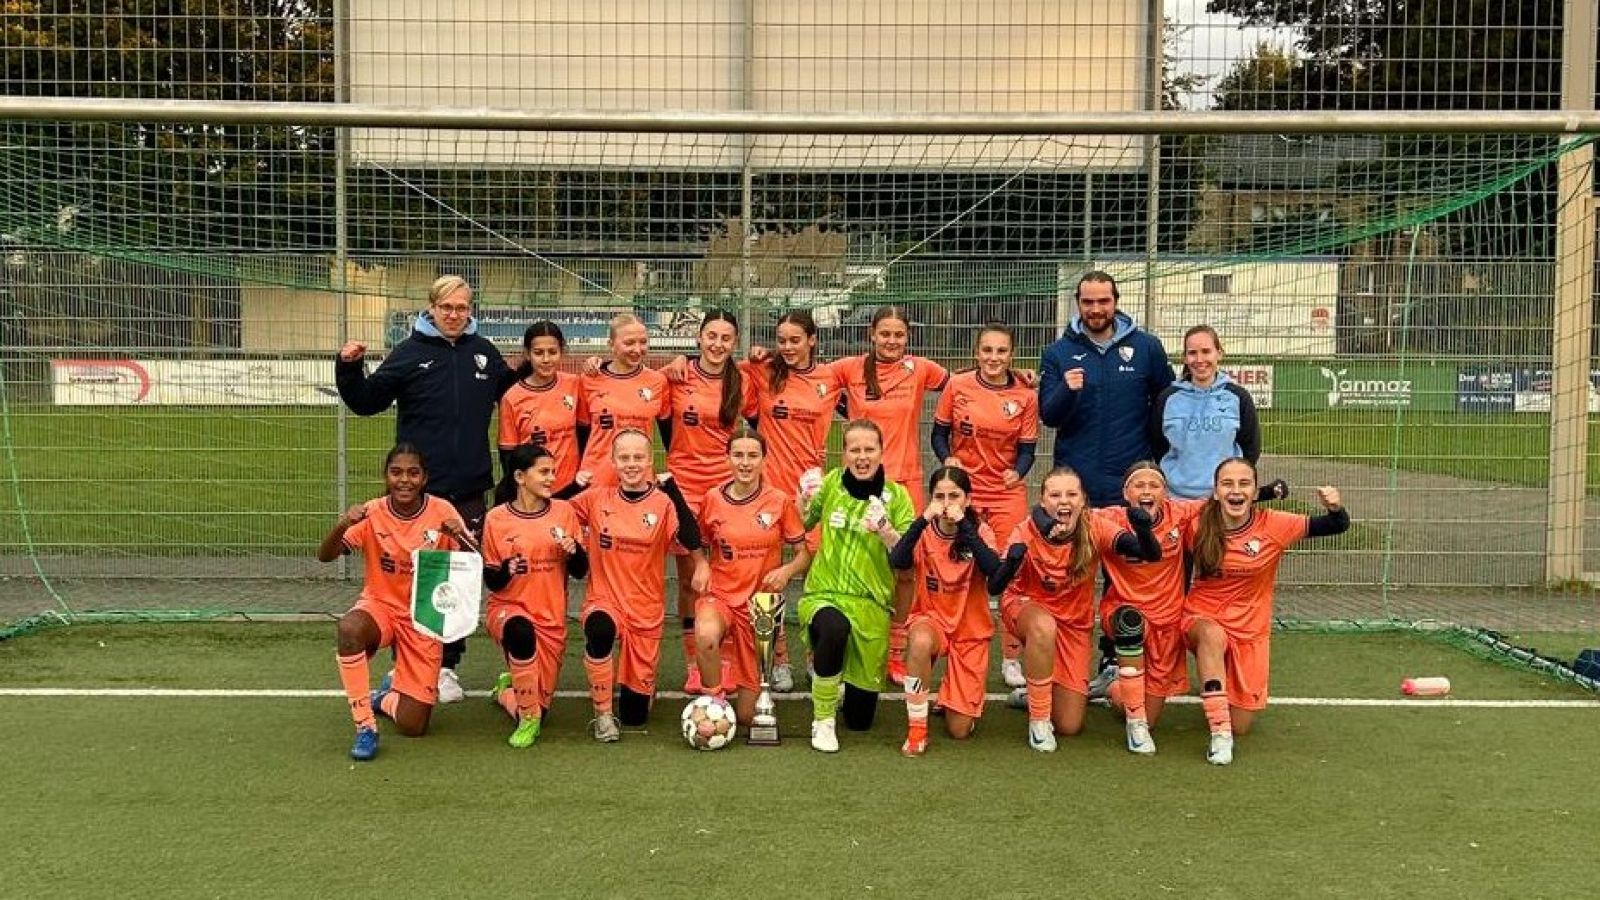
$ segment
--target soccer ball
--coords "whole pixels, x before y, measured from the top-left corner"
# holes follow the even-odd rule
[[[718,750],[734,741],[737,729],[734,709],[726,701],[710,696],[700,696],[693,699],[684,709],[681,718],[683,735],[688,744],[698,750]]]

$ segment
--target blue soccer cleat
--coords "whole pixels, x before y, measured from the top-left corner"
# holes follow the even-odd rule
[[[381,700],[392,691],[392,673],[388,673],[380,680],[378,688],[370,694],[370,705],[375,715],[385,715],[382,709]]]
[[[379,734],[375,728],[359,728],[356,732],[356,736],[350,751],[350,757],[357,761],[370,761],[377,755],[379,744]]]

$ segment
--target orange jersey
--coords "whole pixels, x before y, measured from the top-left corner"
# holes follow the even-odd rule
[[[950,425],[950,451],[972,478],[972,498],[978,503],[991,502],[1013,495],[1026,496],[1026,485],[1019,481],[1009,489],[1003,486],[1006,471],[1015,471],[1019,442],[1038,442],[1039,426],[1036,389],[1024,387],[1018,378],[1008,373],[1006,387],[995,387],[984,382],[975,370],[954,375],[939,398],[934,419],[936,424]]]
[[[749,375],[756,388],[756,410],[759,430],[767,442],[767,456],[764,465],[764,479],[786,493],[796,493],[800,475],[809,468],[825,468],[825,451],[841,388],[832,365],[813,363],[809,368],[791,370],[780,392],[771,391],[771,363],[752,366]]]
[[[880,391],[879,398],[870,400],[866,396],[865,355],[838,360],[832,364],[845,390],[850,418],[867,418],[877,424],[884,434],[883,465],[889,480],[920,485],[922,478],[920,435],[920,421],[925,392],[942,390],[950,376],[943,367],[926,359],[908,355],[894,363],[878,363],[876,367]]]
[[[628,628],[648,630],[662,625],[665,607],[665,559],[678,529],[678,518],[673,503],[660,488],[653,486],[641,498],[628,500],[618,487],[590,488],[579,494],[571,504],[585,530],[585,546],[589,559],[588,602],[607,601],[615,604],[621,611]]]
[[[671,445],[666,455],[666,465],[693,509],[702,498],[733,476],[728,456],[728,440],[739,421],[724,426],[719,415],[722,398],[722,377],[704,371],[696,359],[687,364],[684,382],[670,384],[670,406],[672,421]],[[748,370],[740,370],[743,376],[739,417],[754,415],[756,410],[754,378]]]
[[[346,549],[362,554],[364,582],[360,596],[362,600],[382,605],[409,618],[412,592],[413,565],[412,552],[421,549],[457,550],[455,540],[442,531],[446,523],[462,524],[462,517],[447,500],[424,494],[422,507],[412,516],[404,517],[395,512],[386,496],[365,502],[366,517],[345,531],[343,541]]]
[[[761,590],[760,581],[769,572],[781,565],[783,544],[799,545],[805,541],[805,534],[796,505],[788,494],[764,484],[755,493],[741,500],[734,499],[726,485],[705,495],[698,517],[710,562],[710,579],[707,596],[720,600],[736,611],[744,609],[751,594]]]
[[[630,375],[617,375],[609,372],[609,362],[597,373],[581,375],[581,391],[588,416],[590,435],[580,468],[593,474],[591,485],[615,485],[617,481],[612,461],[612,448],[617,432],[632,428],[651,436],[655,421],[669,415],[670,394],[666,378],[660,372],[643,367]]]
[[[1074,579],[1071,573],[1074,544],[1053,544],[1041,534],[1031,517],[1015,528],[1006,547],[1020,543],[1026,547],[1024,562],[1004,592],[1003,599],[1025,597],[1047,609],[1063,624],[1086,630],[1092,629],[1095,582],[1099,569],[1097,564],[1080,578]],[[1090,516],[1090,534],[1102,564],[1114,553],[1114,544],[1121,529],[1105,519]]]
[[[552,383],[542,387],[533,387],[524,380],[513,385],[502,398],[499,405],[498,446],[503,449],[530,443],[544,445],[555,457],[556,475],[554,489],[559,491],[572,483],[580,462],[576,429],[578,424],[588,420],[587,406],[579,375],[559,371]]]
[[[1185,587],[1184,542],[1186,533],[1203,508],[1204,501],[1166,499],[1160,508],[1153,530],[1161,547],[1162,558],[1155,562],[1131,560],[1113,552],[1106,554],[1103,563],[1109,575],[1109,584],[1102,599],[1102,607],[1109,608],[1125,604],[1135,606],[1152,625],[1168,625],[1178,622],[1182,616]],[[1132,532],[1125,507],[1107,507],[1094,510],[1093,515],[1109,522],[1120,532]]]
[[[1226,535],[1224,554],[1218,574],[1205,577],[1196,576],[1188,592],[1184,608],[1185,613],[1215,621],[1233,636],[1248,639],[1266,638],[1270,635],[1275,579],[1280,562],[1288,548],[1308,535],[1310,517],[1271,509],[1255,508],[1249,521]],[[1194,531],[1191,527],[1185,545],[1192,552],[1194,545]]]
[[[916,594],[911,610],[912,615],[926,616],[936,624],[940,631],[956,640],[986,639],[992,636],[994,628],[987,597],[986,580],[969,552],[963,552],[960,559],[951,558],[955,536],[942,534],[936,525],[929,525],[923,531],[914,550],[914,566],[918,576]],[[993,550],[997,541],[988,523],[979,523],[978,530],[979,537]]]
[[[482,547],[485,565],[498,566],[509,559],[515,561],[512,579],[507,587],[489,595],[490,609],[502,604],[515,606],[539,627],[564,629],[567,597],[567,554],[560,544],[560,536],[569,536],[582,543],[582,527],[572,505],[563,500],[553,499],[538,513],[521,512],[508,503],[493,507],[484,518]]]

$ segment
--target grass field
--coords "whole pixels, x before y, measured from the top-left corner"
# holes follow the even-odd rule
[[[1596,708],[1463,708],[1420,703],[1402,708],[1280,706],[1269,710],[1227,770],[1203,763],[1204,723],[1195,706],[1174,706],[1157,731],[1161,752],[1149,760],[1128,755],[1109,711],[1093,709],[1087,732],[1046,757],[1024,747],[1021,713],[991,705],[979,735],[963,745],[937,738],[926,759],[901,760],[902,707],[886,700],[874,732],[844,735],[842,754],[824,757],[805,746],[806,705],[784,702],[785,746],[695,754],[676,736],[677,701],[658,704],[648,734],[628,733],[619,745],[597,746],[584,735],[585,702],[559,699],[541,743],[522,753],[503,746],[510,723],[481,699],[441,710],[429,737],[410,741],[386,732],[379,760],[359,766],[345,758],[351,727],[338,697],[229,699],[0,696],[0,745],[12,839],[0,843],[6,896],[541,895],[566,896],[1059,896],[1070,893],[1213,897],[1565,896],[1591,890],[1596,872],[1590,824],[1600,812],[1600,785],[1590,743]],[[0,685],[20,687],[336,688],[330,624],[68,627],[0,644]],[[1586,700],[1587,695],[1411,635],[1321,636],[1285,634],[1275,638],[1275,696],[1391,698],[1404,674],[1448,674],[1460,699]],[[476,638],[463,668],[470,686],[487,686],[494,650]],[[568,660],[563,682],[574,688],[581,669]]]
[[[188,555],[200,547],[214,553],[246,555],[295,555],[317,542],[336,510],[336,420],[332,409],[262,408],[219,411],[199,409],[128,410],[28,406],[12,408],[0,496],[0,552],[30,544],[45,554]],[[1399,470],[1523,485],[1542,485],[1548,465],[1548,427],[1543,417],[1405,413],[1397,433],[1393,411],[1344,410],[1325,413],[1264,412],[1264,444],[1273,455],[1321,457],[1388,469],[1396,455]],[[348,495],[354,501],[377,493],[380,456],[392,439],[392,413],[375,418],[349,418]],[[1600,490],[1600,463],[1590,469],[1590,484]],[[27,514],[25,534],[18,513],[18,497]],[[107,511],[137,511],[137,516],[107,515]],[[1591,441],[1600,450],[1599,425]]]

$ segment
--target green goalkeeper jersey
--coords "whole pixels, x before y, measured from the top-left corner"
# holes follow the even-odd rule
[[[821,487],[805,509],[804,522],[807,529],[821,525],[820,547],[810,566],[805,583],[805,594],[831,594],[866,598],[892,610],[895,578],[888,561],[888,550],[880,536],[863,528],[862,521],[873,499],[857,500],[843,487],[843,469],[833,469],[824,477]],[[917,516],[908,493],[900,484],[888,480],[883,492],[878,498],[886,510],[889,523],[898,532],[903,533]]]

